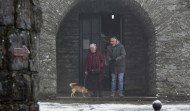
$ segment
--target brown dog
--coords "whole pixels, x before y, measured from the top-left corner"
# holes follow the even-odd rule
[[[76,92],[81,92],[83,97],[85,97],[85,93],[88,94],[89,97],[91,94],[90,90],[89,92],[88,89],[83,86],[77,86],[77,83],[70,83],[69,85],[71,88],[71,97],[75,97],[74,96]]]

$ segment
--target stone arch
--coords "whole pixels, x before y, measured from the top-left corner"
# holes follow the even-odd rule
[[[125,19],[125,22],[132,20],[133,24],[134,22],[136,26],[130,26],[138,29],[141,37],[139,39],[143,41],[144,41],[143,47],[145,47],[146,48],[141,49],[147,53],[143,53],[146,60],[144,64],[142,65],[145,65],[144,73],[146,77],[146,81],[148,81],[145,85],[147,89],[146,90],[143,95],[155,95],[155,29],[151,19],[148,14],[137,1],[131,0],[119,0],[121,1],[115,0],[95,0],[97,1],[89,0],[90,1],[84,0],[83,0],[73,3],[65,15],[60,23],[59,27],[57,31],[56,40],[56,47],[57,71],[57,94],[66,93],[70,92],[68,84],[72,80],[79,83],[79,79],[75,75],[78,74],[79,70],[78,51],[77,46],[79,46],[79,26],[75,23],[79,22],[78,19],[79,14],[84,13],[100,13],[104,12],[111,13],[119,13],[119,14],[128,16],[126,13],[131,13],[128,15],[134,17],[134,19],[139,23],[135,23],[135,21],[131,19]],[[122,34],[125,36],[129,36],[126,30],[130,30],[128,26],[123,26],[123,29]],[[131,48],[130,46],[127,46],[127,43],[124,43],[126,47]],[[138,35],[136,35],[136,40],[138,39]],[[137,65],[136,63],[134,66],[133,68],[137,68],[135,65]],[[129,39],[124,39],[125,42]],[[135,43],[139,43],[138,42],[130,41]],[[132,93],[137,90],[135,90],[130,93]],[[106,4],[109,2],[110,5]],[[129,55],[131,58],[130,54],[132,54],[131,52]],[[58,87],[64,87],[62,88],[58,89],[60,88]],[[89,12],[87,11],[85,10],[89,10]],[[129,18],[131,17],[127,17],[125,18]],[[75,22],[74,24],[71,22]],[[140,72],[136,72],[134,73],[138,73]],[[135,34],[135,32],[132,33]],[[141,60],[143,60],[142,57]],[[109,7],[112,6],[114,7]],[[82,9],[80,8],[83,7]],[[127,24],[126,22],[125,25]],[[130,71],[130,66],[129,69]],[[60,82],[63,81],[65,82]]]

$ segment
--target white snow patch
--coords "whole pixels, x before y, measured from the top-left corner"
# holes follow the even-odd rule
[[[152,105],[150,104],[141,105],[137,104],[89,104],[79,103],[63,104],[57,103],[43,102],[39,102],[40,107],[40,111],[153,111]],[[174,104],[170,105],[163,105],[163,106],[161,111],[190,111],[190,104],[179,104],[175,105]]]

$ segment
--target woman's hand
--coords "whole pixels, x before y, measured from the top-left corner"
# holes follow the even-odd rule
[[[88,72],[85,72],[86,77],[88,74]]]

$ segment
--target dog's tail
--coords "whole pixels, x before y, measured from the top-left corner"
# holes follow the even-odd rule
[[[69,86],[72,87],[75,85],[77,85],[77,83],[70,83]]]

